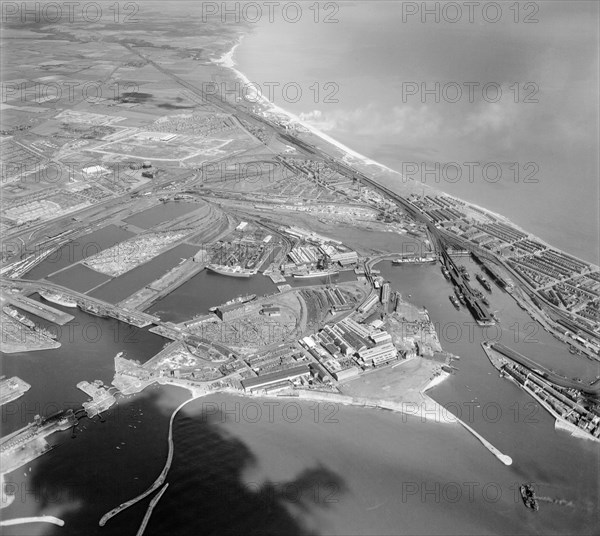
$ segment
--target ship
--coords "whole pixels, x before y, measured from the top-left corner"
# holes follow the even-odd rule
[[[231,266],[212,264],[207,265],[207,269],[212,272],[222,275],[234,277],[239,277],[248,278],[257,274],[256,270],[247,270],[238,265],[234,266]]]
[[[312,271],[304,273],[300,272],[296,272],[291,275],[296,278],[313,278],[331,276],[336,275],[338,272],[334,270],[328,271]]]
[[[491,286],[488,280],[481,274],[476,274],[476,278],[483,287],[489,292],[491,292]]]
[[[464,265],[460,265],[458,268],[458,270],[465,280],[470,281],[471,278],[469,273]]]
[[[92,303],[83,303],[79,305],[80,309],[88,314],[102,318],[108,318],[108,313],[103,309],[96,305]]]
[[[55,292],[44,290],[37,291],[41,297],[47,301],[60,305],[67,307],[74,308],[78,305],[76,301],[61,294]]]
[[[4,306],[2,309],[4,313],[10,316],[23,325],[31,329],[35,328],[35,323],[31,319],[24,315],[20,313],[15,309],[9,306]]]
[[[526,507],[531,509],[535,511],[539,511],[539,505],[532,484],[522,484],[519,488],[522,499]]]
[[[460,309],[460,304],[458,300],[454,295],[450,295],[449,298],[454,307],[458,310]]]
[[[464,295],[458,288],[455,288],[455,292],[457,299],[458,297],[459,302],[463,304],[464,305],[466,305],[466,303]]]
[[[435,263],[436,261],[435,257],[405,257],[392,260],[392,265],[413,264],[417,263],[420,264],[424,264]]]
[[[53,340],[57,340],[59,338],[58,337],[57,333],[53,332],[50,331],[44,328],[39,326],[35,326],[34,330],[41,335],[45,337],[47,337]]]
[[[251,295],[242,296],[229,300],[222,304],[218,306],[210,307],[208,311],[213,312],[218,308],[220,308],[235,304],[241,304],[246,303],[255,299],[257,294],[249,294]]]
[[[485,305],[489,306],[490,304],[487,298],[488,297],[485,297],[481,291],[477,289],[473,289],[473,293],[475,297],[481,300]]]
[[[445,278],[448,280],[450,279],[450,275],[448,269],[447,271],[446,267],[442,266],[441,270]]]

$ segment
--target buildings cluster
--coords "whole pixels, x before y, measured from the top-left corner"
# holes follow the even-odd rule
[[[14,226],[38,220],[47,220],[52,219],[70,212],[76,211],[91,205],[90,200],[70,191],[55,188],[48,190],[44,190],[10,201],[6,201],[3,207],[3,215],[5,222]]]
[[[412,194],[407,200],[417,211],[431,219],[441,231],[462,238],[467,248],[479,253],[486,249],[506,260],[506,264],[547,302],[568,313],[573,324],[568,331],[586,339],[586,346],[591,340],[596,345],[599,341],[600,317],[597,312],[600,301],[600,289],[596,286],[600,281],[600,273],[592,266],[561,251],[555,250],[529,236],[524,232],[484,211],[448,196],[429,196]],[[488,266],[487,272],[503,287],[509,289],[512,285],[509,279],[502,285],[502,277],[496,277],[493,268]]]
[[[258,375],[263,375],[288,369],[293,368],[306,361],[306,356],[295,346],[283,345],[278,348],[255,353],[243,358],[250,369]]]
[[[336,248],[335,246],[327,244],[319,246],[319,249],[331,263],[338,263],[342,266],[346,266],[351,265],[358,263],[358,256],[357,252],[348,250],[342,251],[341,248]]]
[[[353,318],[348,317],[335,324],[327,325],[317,334],[304,337],[300,343],[316,358],[329,374],[339,381],[354,377],[364,370],[384,365],[399,358],[400,354],[392,342],[392,337],[388,332],[356,322]]]
[[[419,196],[412,194],[408,200],[422,212],[426,214],[434,223],[438,223],[446,221],[460,220],[467,217],[463,209],[464,203],[448,196]]]
[[[555,416],[561,418],[596,438],[600,438],[600,406],[596,403],[590,403],[588,398],[583,396],[582,392],[576,389],[560,386],[539,375],[518,363],[511,361],[502,368],[503,373],[511,377],[514,381],[539,400],[543,401]]]
[[[288,256],[295,265],[313,265],[322,261],[328,264],[337,263],[343,267],[353,265],[358,263],[358,256],[357,252],[342,247],[329,244],[322,244],[318,246],[312,245],[299,245],[295,247],[289,252]]]
[[[288,256],[292,262],[298,265],[303,264],[312,264],[316,263],[320,260],[322,256],[319,251],[317,247],[310,245],[304,246],[296,246],[289,252]]]

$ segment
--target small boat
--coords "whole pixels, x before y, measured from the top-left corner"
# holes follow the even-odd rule
[[[539,511],[539,506],[532,484],[522,484],[519,488],[522,499],[526,507],[535,511]]]

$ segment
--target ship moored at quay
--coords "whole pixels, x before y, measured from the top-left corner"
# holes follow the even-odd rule
[[[256,298],[256,294],[251,294],[243,296],[239,296],[236,298],[227,301],[220,305],[211,307],[209,309],[210,312],[215,312],[219,308],[220,308],[236,304],[243,304],[252,301]]]
[[[257,274],[257,270],[251,270],[245,269],[240,266],[230,266],[213,264],[209,264],[206,268],[210,271],[218,274],[233,277],[248,278],[253,276]]]
[[[39,290],[38,292],[41,297],[45,300],[65,307],[76,308],[78,305],[77,301],[63,294],[58,293],[46,290]]]
[[[330,270],[328,271],[319,271],[299,272],[295,272],[292,274],[294,278],[299,278],[301,279],[314,278],[332,276],[337,275],[338,272],[334,270]]]

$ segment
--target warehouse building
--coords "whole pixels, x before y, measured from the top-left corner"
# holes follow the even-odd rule
[[[267,374],[254,378],[246,379],[241,382],[245,392],[255,392],[265,390],[277,384],[278,384],[282,387],[289,387],[292,381],[300,379],[307,379],[310,375],[310,368],[306,363],[286,370],[283,370]]]
[[[385,344],[376,346],[372,348],[363,350],[364,351],[359,352],[359,356],[364,365],[371,365],[375,367],[396,359],[398,355],[398,353],[394,345],[390,342]]]

